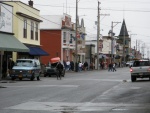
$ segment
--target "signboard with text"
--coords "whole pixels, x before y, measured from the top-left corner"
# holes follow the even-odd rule
[[[5,32],[12,33],[13,32],[12,27],[13,22],[12,24],[13,21],[13,7],[12,6],[0,3],[0,30],[1,32]]]

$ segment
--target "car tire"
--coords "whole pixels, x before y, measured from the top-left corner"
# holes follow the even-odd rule
[[[14,80],[16,79],[13,77],[11,77],[12,82]]]
[[[51,74],[47,75],[50,77],[51,77]]]
[[[23,78],[19,78],[20,82],[22,79]]]
[[[136,77],[132,76],[131,77],[131,81],[134,82],[136,81]]]
[[[44,73],[44,77],[48,76],[46,75],[48,74]]]

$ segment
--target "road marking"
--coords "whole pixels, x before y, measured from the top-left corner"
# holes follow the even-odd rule
[[[145,105],[147,109],[150,109],[150,105],[149,103],[145,104],[141,103],[142,104],[131,104],[115,103],[117,104],[113,103],[92,103],[88,102],[82,103],[75,103],[59,102],[38,102],[31,101],[17,105],[5,108],[3,109],[7,109],[22,110],[34,110],[51,111],[72,111],[76,112],[81,111],[108,111],[112,110],[117,111],[122,111],[126,110],[139,109],[140,106],[140,109],[145,109]]]
[[[21,86],[6,86],[9,87],[69,87],[67,88],[71,87],[75,87],[75,88],[80,86],[78,85],[23,85]]]
[[[64,79],[67,80],[71,80],[76,81],[74,80],[81,81],[107,81],[118,82],[122,82],[122,80],[110,79],[87,79],[83,78],[85,79]]]

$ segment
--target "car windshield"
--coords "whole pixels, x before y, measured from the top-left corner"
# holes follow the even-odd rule
[[[17,60],[16,62],[16,66],[21,66],[32,67],[33,66],[33,62],[29,60]]]
[[[134,67],[143,66],[150,66],[150,62],[148,61],[135,61],[133,65]]]

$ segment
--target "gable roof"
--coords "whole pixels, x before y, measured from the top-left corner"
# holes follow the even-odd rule
[[[126,25],[124,18],[123,20],[122,27],[121,28],[119,36],[129,36]]]

